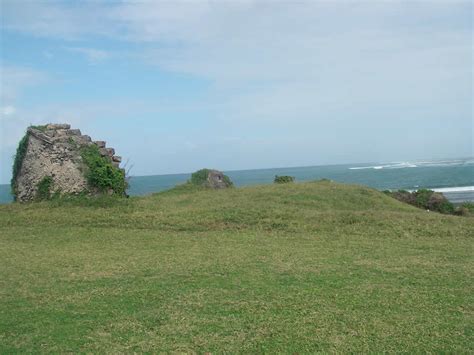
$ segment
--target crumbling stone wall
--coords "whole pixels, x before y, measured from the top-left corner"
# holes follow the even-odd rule
[[[102,156],[107,158],[118,169],[122,158],[115,155],[115,149],[106,147],[105,141],[93,142],[90,136],[82,135],[80,129],[71,129],[70,124],[49,124],[41,127],[29,127],[27,131],[27,146],[23,156],[19,170],[12,180],[12,188],[17,201],[25,201],[34,200],[37,194],[38,184],[46,177],[52,177],[52,193],[69,194],[75,194],[85,192],[92,193],[96,192],[89,186],[85,173],[86,169],[81,156],[81,148],[90,145],[97,145]]]

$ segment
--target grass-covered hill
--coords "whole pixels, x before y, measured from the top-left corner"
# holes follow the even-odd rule
[[[344,352],[429,352],[474,353],[473,318],[474,305],[473,258],[474,218],[443,215],[415,208],[370,189],[327,182],[240,188],[216,191],[181,188],[143,198],[57,201],[0,206],[0,353],[23,352],[183,352],[308,353],[317,351]]]

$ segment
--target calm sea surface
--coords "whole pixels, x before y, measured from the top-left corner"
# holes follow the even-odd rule
[[[308,181],[326,178],[339,182],[366,185],[380,190],[389,189],[405,189],[412,190],[422,188],[430,188],[441,191],[453,202],[474,201],[474,158],[437,161],[423,161],[370,164],[358,164],[268,169],[233,171],[226,172],[236,186],[245,186],[272,183],[275,175],[287,175],[294,176],[297,181]],[[130,178],[129,195],[145,195],[165,190],[185,182],[190,178],[190,174],[176,174],[172,175],[138,176]],[[9,185],[0,185],[0,203],[7,203],[12,200]]]

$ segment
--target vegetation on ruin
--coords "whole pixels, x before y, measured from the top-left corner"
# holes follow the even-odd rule
[[[36,198],[37,201],[48,200],[51,198],[52,194],[53,181],[52,177],[48,176],[46,176],[38,183],[37,187]]]
[[[127,182],[125,178],[125,172],[117,167],[114,166],[109,158],[101,156],[99,149],[95,144],[81,148],[81,154],[83,161],[87,167],[85,172],[88,183],[91,190],[106,193],[112,192],[113,194],[122,196],[125,195],[127,187]]]
[[[209,173],[212,171],[209,169],[202,169],[193,173],[188,183],[189,183],[196,186],[206,186],[208,183],[208,179]],[[223,175],[223,179],[227,186],[233,186],[233,182],[231,180],[227,175]]]
[[[12,175],[11,182],[11,193],[16,201],[17,189],[17,178],[22,166],[24,158],[25,157],[28,145],[29,135],[30,134],[26,133],[19,142],[13,161]]]
[[[474,260],[472,256],[474,218],[426,212],[372,189],[324,181],[311,183],[279,184],[219,190],[185,186],[146,197],[124,199],[113,196],[68,198],[29,204],[0,205],[0,353],[317,353],[473,353]]]
[[[47,129],[47,125],[32,125],[29,127],[37,130],[38,130],[42,132],[45,132]]]

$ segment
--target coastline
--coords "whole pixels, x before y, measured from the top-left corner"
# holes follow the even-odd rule
[[[304,182],[328,179],[341,183],[365,186],[381,191],[386,190],[392,191],[401,189],[411,191],[424,188],[443,193],[452,203],[474,202],[474,158],[462,158],[464,159],[401,162],[372,164],[368,163],[360,164],[325,165],[301,167],[291,167],[224,171],[238,187],[273,184],[275,175],[286,175],[294,177],[297,182]],[[143,196],[167,190],[186,182],[192,174],[174,174],[143,176],[131,176],[129,181],[130,185],[128,191],[129,196]],[[0,185],[0,204],[11,203],[10,185]]]
[[[426,189],[432,190],[436,192],[441,192],[451,203],[456,204],[460,204],[464,202],[474,202],[474,186],[455,186],[451,187],[444,187],[436,188],[426,187]],[[13,198],[10,194],[10,185],[6,184],[2,184],[0,187],[0,204],[7,204],[13,202]],[[157,188],[157,190],[149,191],[142,193],[130,193],[130,196],[144,196],[149,195],[153,193],[164,191],[173,187],[160,188]],[[251,185],[240,185],[240,187],[249,186]],[[407,190],[410,191],[414,191],[419,189],[415,189],[413,190]],[[377,189],[381,191],[383,189]],[[420,189],[424,187],[420,187]]]

